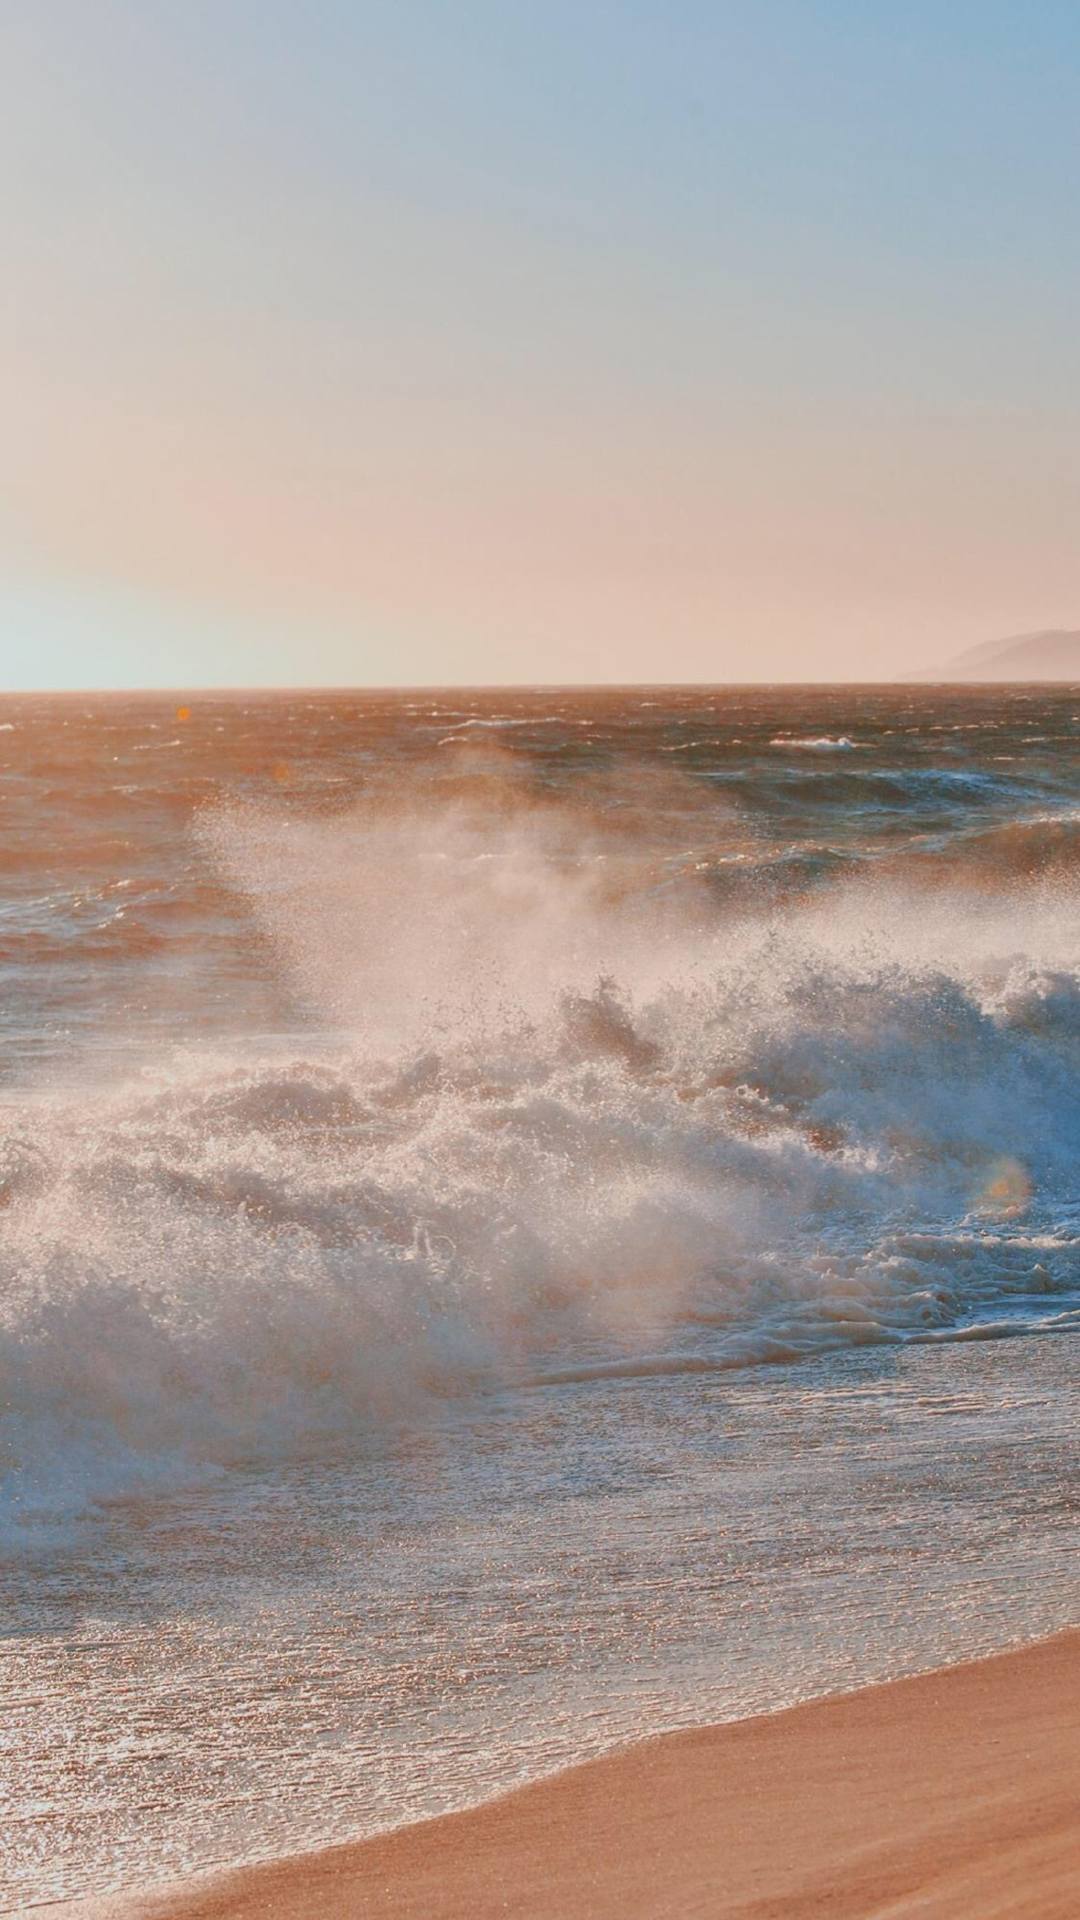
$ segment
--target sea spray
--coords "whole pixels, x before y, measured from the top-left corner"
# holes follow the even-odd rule
[[[858,1345],[1060,1325],[1053,1296],[1076,1286],[1079,1243],[1069,1205],[1080,1127],[1076,892],[1014,874],[1004,892],[922,885],[919,870],[843,879],[823,894],[734,898],[679,855],[701,794],[678,778],[601,778],[555,795],[496,756],[466,757],[449,790],[402,792],[386,781],[353,807],[315,818],[271,802],[216,802],[195,816],[196,843],[253,917],[269,955],[303,1005],[307,1034],[290,1047],[218,1046],[143,1061],[137,1084],[6,1110],[0,1226],[0,1433],[9,1542],[110,1498],[258,1462],[364,1445],[365,1431],[427,1419],[443,1398],[594,1374],[748,1366]],[[714,831],[746,849],[754,836],[729,807]]]

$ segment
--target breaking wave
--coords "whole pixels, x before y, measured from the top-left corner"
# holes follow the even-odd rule
[[[1034,881],[1018,856],[1005,892],[852,881],[780,909],[734,910],[694,874],[672,887],[663,843],[641,852],[640,815],[657,796],[639,788],[592,791],[587,812],[484,776],[434,806],[405,810],[390,800],[321,820],[246,803],[204,812],[198,833],[222,883],[239,892],[305,1010],[305,1040],[177,1054],[122,1090],[9,1107],[0,1154],[0,1428],[9,1541],[104,1501],[259,1462],[362,1444],[365,1432],[413,1422],[443,1396],[800,1360],[844,1346],[1002,1334],[1072,1324],[1080,1239],[1074,1180],[1080,1137],[1080,982],[1075,891]]]

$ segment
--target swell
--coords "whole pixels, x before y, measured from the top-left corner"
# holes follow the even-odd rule
[[[1026,818],[1012,819],[988,827],[959,833],[917,850],[921,884],[935,883],[964,888],[989,889],[999,894],[1019,880],[1075,889],[1080,873],[1080,813],[1064,810],[1055,814],[1035,813]]]
[[[565,822],[536,841],[534,820],[434,830],[432,820],[305,827],[288,850],[274,824],[235,810],[208,823],[224,873],[245,889],[260,928],[314,1011],[310,1045],[242,1063],[224,1053],[157,1062],[151,1086],[8,1109],[0,1170],[0,1424],[11,1541],[108,1499],[202,1474],[364,1442],[370,1428],[425,1419],[442,1396],[651,1372],[661,1376],[798,1360],[868,1342],[956,1338],[1069,1324],[1080,1246],[1073,1191],[1080,1132],[1080,997],[1073,898],[1036,886],[993,900],[854,886],[782,915],[705,916],[700,902],[652,907],[563,858]]]

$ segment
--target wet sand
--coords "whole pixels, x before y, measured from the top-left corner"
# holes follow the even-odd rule
[[[724,1726],[658,1737],[469,1810],[350,1845],[191,1883],[151,1899],[82,1903],[49,1912],[136,1920],[486,1920],[509,1915],[525,1920],[811,1920],[1073,1920],[1080,1911],[1080,1630],[1017,1651]]]

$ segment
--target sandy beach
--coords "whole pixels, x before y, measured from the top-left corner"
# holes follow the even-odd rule
[[[1080,1631],[1016,1651],[733,1724],[659,1737],[470,1810],[362,1842],[197,1882],[146,1899],[84,1903],[52,1910],[87,1920],[142,1916],[150,1920],[335,1920],[480,1920],[509,1914],[529,1920],[654,1920],[669,1916],[739,1916],[741,1920],[907,1920],[1073,1920],[1080,1889]]]

